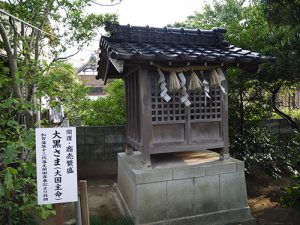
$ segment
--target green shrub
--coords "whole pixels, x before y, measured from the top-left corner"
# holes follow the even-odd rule
[[[300,121],[300,109],[292,109],[284,108],[282,111],[286,114]],[[281,118],[278,114],[274,113],[272,114],[272,118],[280,119]]]
[[[90,224],[93,225],[133,225],[133,222],[131,218],[125,217],[113,219],[104,218],[100,218],[100,219],[94,216],[93,215],[90,219]]]
[[[300,206],[300,176],[298,175],[297,175],[293,177],[294,181],[292,185],[286,188],[284,194],[281,196],[280,201],[281,206],[285,208],[295,207],[299,208]]]
[[[125,124],[125,96],[124,83],[122,79],[117,79],[112,81],[108,84],[106,88],[107,96],[96,100],[88,100],[83,107],[80,116],[84,125],[93,126],[119,125]]]
[[[27,146],[27,144],[22,139],[7,146],[5,154],[4,162],[0,169],[0,224],[23,225],[33,225],[37,224],[34,219],[34,216],[40,216],[43,220],[53,213],[51,205],[45,205],[41,206],[37,205],[36,180],[36,172],[35,163],[30,159],[26,161],[16,158],[19,151],[20,146]],[[32,137],[32,133],[29,131],[26,131],[31,134],[25,137],[33,141],[30,137]]]
[[[19,225],[35,225],[34,216],[39,216],[44,219],[48,216],[52,214],[52,206],[48,205],[41,206],[37,205],[36,180],[36,169],[34,161],[35,140],[34,135],[34,130],[30,129],[19,123],[17,115],[30,105],[28,105],[11,95],[9,91],[10,78],[0,75],[0,92],[4,91],[0,96],[0,224]]]
[[[293,138],[290,139],[290,141],[286,142],[269,133],[269,132],[266,128],[262,128],[256,125],[252,125],[247,128],[244,133],[237,132],[231,133],[230,144],[230,151],[233,157],[240,159],[245,161],[246,172],[251,174],[252,168],[258,166],[263,169],[272,176],[276,177],[280,177],[283,172],[294,172],[294,168],[299,161],[298,147],[299,141],[299,135],[297,135]]]

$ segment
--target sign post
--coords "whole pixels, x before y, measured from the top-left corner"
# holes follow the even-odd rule
[[[63,225],[64,220],[63,219],[63,205],[62,203],[58,203],[54,205],[55,207],[56,216],[55,221],[56,221],[56,225]]]
[[[55,204],[56,214],[56,224],[59,225],[63,224],[62,203],[78,201],[77,169],[76,127],[61,127],[57,128],[36,128],[36,159],[37,179],[38,205],[47,204]]]
[[[90,225],[89,217],[88,202],[87,185],[87,181],[85,180],[80,180],[79,184],[80,192],[81,210],[82,224],[85,225]]]

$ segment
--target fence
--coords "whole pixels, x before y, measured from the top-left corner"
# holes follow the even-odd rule
[[[268,128],[271,133],[281,135],[289,134],[293,132],[293,130],[289,123],[284,119],[269,119],[262,122],[262,125]]]
[[[288,93],[280,92],[278,96],[278,103],[281,108],[298,109],[300,108],[300,90],[299,88],[294,91],[290,93]]]
[[[125,147],[125,126],[108,126],[106,127],[77,127],[77,144],[78,166],[78,177],[91,177],[100,175],[103,176],[117,175],[117,153],[124,151]]]
[[[125,150],[125,126],[108,126],[106,127],[77,127],[77,134],[78,168],[78,176],[82,178],[97,176],[115,176],[117,173],[117,153],[121,152]],[[292,132],[292,129],[287,121],[283,119],[272,119],[268,120],[265,120],[262,125],[266,127],[274,134],[284,135]]]

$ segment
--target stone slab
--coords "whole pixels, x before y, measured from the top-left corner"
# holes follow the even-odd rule
[[[202,177],[195,179],[195,203],[196,201],[195,210],[196,214],[210,213],[213,212],[219,211],[220,207],[219,202],[220,204],[220,197],[219,190],[220,186],[219,181],[219,175],[214,175],[216,176],[208,176]]]
[[[123,199],[124,199],[129,210],[131,215],[135,215],[136,209],[136,185],[134,181],[134,179],[132,175],[132,171],[128,170],[124,165],[121,165],[125,162],[120,161],[118,163],[118,189],[119,189]]]
[[[174,218],[190,216],[194,215],[195,202],[194,200],[195,196],[194,191],[194,179],[189,178],[191,179],[183,179],[177,180],[167,181],[167,202],[168,206],[167,217],[170,218]]]
[[[136,225],[184,225],[197,225],[201,224],[210,225],[223,225],[233,223],[248,221],[253,221],[247,201],[243,162],[233,159],[219,160],[214,157],[205,157],[204,161],[201,160],[201,154],[194,155],[194,152],[190,158],[187,154],[180,158],[158,161],[150,167],[143,166],[140,152],[135,152],[129,156],[124,153],[118,153],[118,183],[117,187],[119,198],[127,212],[133,219]],[[196,155],[196,160],[192,163],[184,159],[191,158],[195,159]],[[206,150],[205,155],[210,155]]]
[[[192,167],[194,166],[189,166],[187,167],[173,168],[173,179],[178,179],[191,178],[196,177],[205,176],[205,168],[204,166]]]
[[[172,169],[168,168],[169,169],[157,170],[152,170],[145,172],[138,170],[134,171],[135,176],[136,180],[136,184],[142,184],[146,183],[159,182],[163,181],[172,180]]]
[[[210,176],[219,174],[228,173],[232,173],[236,172],[236,161],[230,160],[223,160],[221,161],[209,163],[205,166],[205,174],[206,176]],[[221,162],[223,163],[220,163]]]
[[[237,172],[245,172],[245,163],[242,161],[237,161],[236,167],[238,168],[236,168]]]
[[[237,172],[239,173],[223,174],[220,178],[220,202],[221,208],[222,210],[239,208],[247,206],[247,201],[245,177],[243,172]]]
[[[165,219],[167,214],[167,205],[166,182],[158,182],[156,183],[142,184],[136,186],[136,206],[137,204],[136,211],[135,215],[134,213],[136,224],[145,224],[158,221],[161,221]]]

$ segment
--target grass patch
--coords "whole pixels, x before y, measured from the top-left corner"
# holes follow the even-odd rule
[[[91,216],[90,219],[90,225],[134,225],[134,224],[131,218],[127,218],[127,217],[113,219],[111,218],[99,218],[95,216]]]

